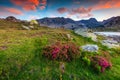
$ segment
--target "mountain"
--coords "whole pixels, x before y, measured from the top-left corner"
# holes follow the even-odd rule
[[[39,19],[37,20],[40,25],[43,26],[47,26],[53,28],[59,28],[72,29],[72,30],[80,27],[85,27],[85,25],[81,23],[77,23],[77,22],[69,18],[57,17],[55,18],[47,18]]]
[[[118,17],[112,17],[106,20],[104,20],[100,23],[103,25],[104,25],[104,27],[98,28],[95,30],[100,31],[120,31],[120,16],[116,16]]]
[[[24,26],[31,27],[30,22],[23,20],[17,19],[17,18],[13,16],[9,16],[5,18],[0,18],[0,29],[6,29],[7,30],[8,29],[21,30],[25,29]]]
[[[91,28],[92,30],[101,31],[120,31],[120,16],[116,16],[118,17],[113,17],[108,19],[101,22],[98,22],[95,18],[91,18],[87,20],[85,20],[75,21],[69,18],[60,17],[52,18],[47,18],[37,19],[37,21],[40,25],[41,26],[46,26],[52,28],[62,28],[74,30],[81,28]],[[13,27],[15,26],[10,23],[12,22],[16,24],[20,23],[19,24],[29,25],[29,22],[21,20],[18,19],[13,16],[8,16],[8,17],[4,19],[2,18],[0,18],[0,20],[4,25],[8,25],[3,23],[8,23],[9,25],[9,22],[11,26],[9,27]],[[1,29],[2,28],[5,27],[0,25]]]
[[[13,16],[8,16],[8,18],[7,16],[5,20],[15,22],[20,22],[22,21],[18,19]]]
[[[86,27],[91,28],[103,27],[103,25],[94,18],[91,18],[87,20],[81,20],[76,22],[81,23],[82,23],[86,25]]]
[[[112,27],[110,28],[114,27],[115,28],[116,27],[120,29],[120,16],[116,16],[118,17],[113,17],[103,21],[102,24],[106,27]]]
[[[103,25],[94,18],[90,18],[89,20],[85,20],[75,21],[69,18],[57,17],[55,18],[47,18],[39,19],[37,20],[40,25],[43,26],[47,26],[53,28],[62,28],[60,27],[67,29],[72,29],[73,30],[77,28],[83,28],[87,27],[88,28],[92,28],[103,27]]]

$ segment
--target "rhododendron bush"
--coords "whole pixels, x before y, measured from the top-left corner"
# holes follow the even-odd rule
[[[48,46],[46,46],[43,50],[43,56],[44,56],[50,59],[55,60],[69,61],[73,60],[78,54],[79,56],[79,47],[75,45],[75,44],[71,42],[67,43],[63,43],[57,42],[55,44]]]
[[[99,56],[95,56],[91,58],[92,66],[93,64],[94,68],[98,69],[96,68],[100,67],[100,72],[104,72],[105,70],[106,69],[111,67],[112,66],[111,62],[106,59],[105,57]]]

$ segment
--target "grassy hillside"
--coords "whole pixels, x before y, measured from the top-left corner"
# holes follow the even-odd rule
[[[89,38],[85,38],[81,36],[74,34],[73,31],[65,30],[61,29],[57,29],[43,28],[42,27],[38,30],[17,30],[9,29],[3,30],[5,29],[0,30],[0,80],[119,80],[120,78],[120,58],[119,54],[120,54],[119,50],[109,49],[107,47],[103,46],[99,43],[93,41]],[[43,50],[43,49],[45,46],[53,44],[58,41],[61,42],[74,42],[77,46],[81,46],[87,44],[96,44],[100,47],[99,51],[102,55],[101,51],[106,51],[110,52],[111,57],[112,67],[110,70],[106,70],[104,73],[100,73],[94,70],[91,66],[87,66],[79,57],[69,62],[63,61],[62,61],[65,65],[65,72],[62,74],[60,71],[59,66],[61,61],[53,60],[51,60],[47,58],[42,56]],[[67,34],[70,34],[72,38],[72,39],[67,38]],[[89,52],[87,55],[89,56]],[[3,26],[6,27],[6,25]],[[14,24],[17,25],[19,24]],[[81,49],[80,52],[81,54]]]
[[[20,22],[18,23],[5,20],[1,19],[0,20],[0,29],[21,29],[22,28],[21,25],[23,23]]]

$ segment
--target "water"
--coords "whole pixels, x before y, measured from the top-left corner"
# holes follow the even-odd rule
[[[120,32],[94,32],[95,34],[108,36],[120,36]]]

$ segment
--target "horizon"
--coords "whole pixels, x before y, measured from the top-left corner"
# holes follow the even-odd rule
[[[63,18],[68,19],[64,17],[42,17],[44,18],[34,19],[28,20],[26,19],[25,21],[37,20],[47,18]],[[75,21],[86,20],[88,20],[92,18],[96,19],[98,22],[103,22],[104,20],[108,20],[106,19],[102,20],[102,21],[98,21],[96,18],[92,17],[91,18],[85,19],[75,20],[71,18],[68,18]],[[8,17],[9,17],[8,15],[7,17],[1,18],[0,19],[4,19]],[[17,18],[14,16],[12,17],[15,17],[16,19],[23,20],[18,18]],[[115,17],[120,17],[118,16],[112,16]],[[107,19],[113,18],[111,17]]]
[[[86,20],[90,18],[94,18],[98,21],[102,21],[108,19],[112,17],[120,16],[120,1],[118,0],[114,1],[116,0],[85,0],[60,0],[62,1],[54,0],[7,0],[5,1],[0,1],[0,18],[6,18],[8,16],[13,16],[17,18],[17,19],[24,20],[29,20],[27,21],[34,19],[41,19],[46,17],[51,18],[60,17],[69,18],[75,21],[82,20]]]

